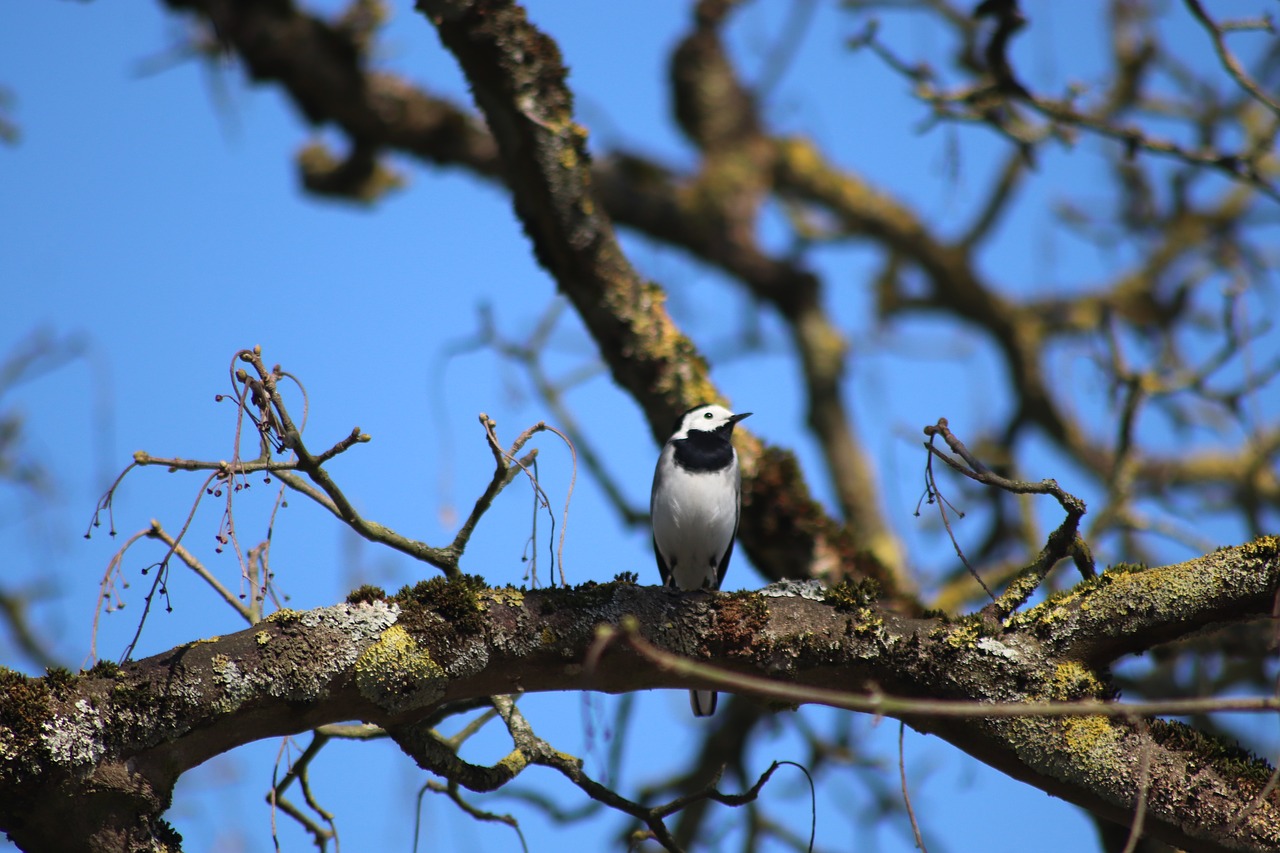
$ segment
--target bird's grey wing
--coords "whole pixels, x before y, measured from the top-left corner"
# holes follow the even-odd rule
[[[735,537],[730,540],[728,545],[718,567],[714,589],[719,590],[726,575],[729,562],[732,555],[736,538],[736,525],[735,528]]]
[[[653,542],[654,553],[660,577],[664,586],[672,586],[671,572],[664,559],[660,550],[655,535]]]
[[[651,490],[650,513],[653,546],[655,558],[662,583],[667,586],[672,585],[671,571],[658,544],[657,537],[657,516],[656,497],[663,480],[663,460],[666,455],[667,448],[664,446],[656,466]]]

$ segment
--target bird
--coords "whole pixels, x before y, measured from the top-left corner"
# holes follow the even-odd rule
[[[730,441],[735,424],[753,414],[749,412],[736,414],[717,404],[703,404],[690,409],[680,416],[662,450],[655,469],[650,507],[655,557],[663,585],[682,590],[719,590],[732,555],[740,514],[740,474],[737,455]],[[713,715],[718,697],[714,691],[690,690],[692,713],[699,718]]]

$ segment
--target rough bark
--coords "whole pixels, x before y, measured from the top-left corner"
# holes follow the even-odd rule
[[[425,582],[398,595],[302,612],[283,611],[247,631],[188,644],[118,669],[101,665],[86,675],[55,674],[36,680],[6,671],[0,715],[0,826],[26,850],[132,850],[144,846],[177,847],[177,837],[161,818],[179,774],[241,744],[354,718],[394,729],[406,726],[448,703],[496,694],[574,690],[617,692],[707,685],[706,681],[665,668],[618,639],[600,653],[598,627],[636,624],[639,636],[659,648],[715,663],[728,671],[813,687],[837,686],[848,694],[1008,703],[1111,698],[1105,667],[1113,658],[1205,626],[1268,616],[1280,582],[1280,540],[1270,537],[1179,565],[1109,572],[995,627],[975,617],[949,621],[905,617],[876,606],[841,586],[821,599],[784,588],[737,594],[683,594],[621,582],[563,590],[481,589],[471,579]],[[1017,778],[1118,822],[1130,820],[1145,776],[1147,832],[1184,850],[1265,850],[1280,847],[1280,799],[1274,791],[1255,804],[1271,768],[1187,728],[1157,721],[1104,716],[972,718],[940,717],[909,709],[898,716]]]

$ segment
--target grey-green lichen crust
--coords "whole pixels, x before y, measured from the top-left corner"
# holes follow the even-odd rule
[[[71,685],[89,677],[99,685],[69,702],[56,701],[61,689],[49,688],[50,679],[32,679],[5,670],[4,684],[10,698],[11,715],[20,715],[0,726],[0,776],[15,778],[38,769],[42,758],[66,772],[79,773],[93,767],[141,732],[147,744],[158,744],[184,735],[191,725],[191,709],[201,708],[218,715],[233,714],[242,704],[267,696],[294,701],[317,701],[356,661],[358,656],[395,624],[401,610],[394,604],[378,603],[344,604],[302,612],[279,612],[261,624],[274,626],[275,633],[261,628],[254,636],[255,661],[236,653],[215,652],[207,666],[173,666],[163,683],[163,700],[157,699],[159,687],[146,676],[130,675],[119,667],[96,666],[89,674],[72,677]],[[201,640],[176,649],[176,660],[186,651],[208,648],[222,640]],[[13,703],[14,696],[29,696],[28,702]],[[316,654],[317,643],[326,653]]]
[[[288,634],[290,626],[296,624],[316,643],[323,644],[325,654],[316,654],[310,643],[303,645],[272,640],[269,632],[259,631],[253,637],[260,657],[257,663],[247,664],[217,654],[212,661],[215,679],[220,689],[218,709],[229,712],[256,695],[263,694],[294,701],[313,701],[319,698],[331,683],[356,662],[360,654],[396,622],[401,609],[396,605],[379,601],[371,603],[342,604],[305,611],[278,611],[266,620]]]

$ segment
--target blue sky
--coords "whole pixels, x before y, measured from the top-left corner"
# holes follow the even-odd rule
[[[520,369],[483,350],[444,358],[477,329],[480,306],[488,306],[503,333],[519,340],[555,301],[554,283],[534,264],[506,196],[463,175],[397,160],[409,186],[372,209],[319,202],[300,192],[291,157],[314,137],[275,90],[251,87],[235,67],[167,60],[183,40],[183,23],[148,4],[10,3],[0,7],[0,83],[12,97],[4,113],[22,129],[19,144],[0,148],[0,282],[7,297],[0,318],[0,355],[40,334],[77,345],[80,356],[0,397],[0,410],[22,412],[26,445],[51,474],[52,499],[0,490],[0,531],[9,559],[6,587],[39,589],[34,621],[69,666],[85,661],[99,582],[119,541],[81,538],[97,497],[135,451],[200,458],[230,456],[234,411],[216,400],[236,349],[255,345],[306,382],[311,447],[325,447],[358,425],[374,438],[331,464],[331,471],[366,516],[436,545],[452,537],[448,508],[464,513],[488,479],[492,463],[475,416],[492,414],[505,441],[546,415]],[[977,433],[1009,405],[991,346],[936,322],[875,326],[868,283],[876,257],[858,245],[823,248],[813,260],[829,281],[829,306],[853,345],[849,387],[859,430],[884,483],[882,506],[925,574],[948,562],[949,545],[912,512],[921,490],[919,428],[945,414],[959,432]],[[944,235],[962,228],[989,181],[1000,150],[983,131],[914,133],[924,115],[872,57],[842,48],[856,24],[824,6],[767,105],[775,128],[814,133],[832,156],[905,198]],[[679,5],[630,1],[605,4],[528,3],[531,18],[560,42],[595,150],[629,147],[681,167],[694,159],[667,119],[665,59],[685,24]],[[1093,829],[1078,810],[988,769],[935,740],[907,733],[908,771],[930,851],[1024,850],[1029,834],[1044,851],[1091,849]],[[1085,250],[1049,227],[1047,200],[1102,194],[1106,146],[1087,142],[1073,150],[1046,150],[1039,179],[980,263],[1013,295],[1086,287],[1125,265],[1127,252]],[[430,575],[429,569],[367,545],[297,497],[277,520],[271,553],[278,586],[296,609],[330,604],[364,581],[394,588]],[[420,772],[388,745],[333,744],[312,770],[318,798],[336,814],[345,850],[408,849]],[[194,850],[271,850],[271,816],[263,801],[280,743],[270,741],[209,762],[183,778],[170,817]],[[785,332],[775,317],[764,315],[764,352],[718,362],[714,377],[737,406],[757,413],[746,426],[817,467]],[[721,280],[669,250],[623,235],[634,264],[669,290],[676,319],[706,352],[723,352],[749,305]],[[631,503],[644,507],[657,448],[634,405],[601,376],[573,390],[567,401]],[[580,474],[569,519],[564,568],[571,583],[634,571],[656,583],[647,531],[621,525],[592,481]],[[698,731],[681,692],[639,695],[620,785],[629,794],[671,770],[664,760],[695,748]],[[1034,23],[1017,48],[1035,86],[1098,73],[1098,41],[1085,23],[1043,1],[1027,5]],[[822,849],[911,850],[910,831],[899,815],[876,822],[870,791],[852,771],[825,786],[817,808]],[[542,735],[599,770],[617,697],[527,696],[521,703]],[[531,496],[517,482],[483,521],[463,564],[495,584],[523,582]],[[385,66],[467,104],[466,86],[428,24],[400,3],[383,43]],[[171,584],[174,612],[150,617],[137,654],[244,627],[195,578],[176,572]],[[130,474],[119,494],[114,520],[125,536],[158,519],[171,530],[180,526],[196,494],[197,479],[146,469]],[[510,849],[510,829],[475,824],[442,798],[427,796],[429,850]],[[479,802],[520,816],[532,851],[611,843],[623,822],[607,815],[584,827],[556,828],[510,799]],[[142,546],[125,561],[128,607],[104,618],[96,641],[103,657],[114,658],[132,636],[145,585],[137,571],[161,555]],[[732,42],[747,77],[755,80],[783,22],[777,7],[748,8]],[[881,765],[880,784],[896,789],[896,724],[855,718],[857,761]],[[556,376],[592,364],[592,343],[566,310],[547,360]],[[212,553],[220,509],[206,500],[187,540],[229,586],[238,582],[234,556]],[[909,54],[939,56],[950,46],[909,16],[885,18],[885,34]],[[752,774],[776,759],[804,760],[795,722],[784,718],[750,756]],[[779,776],[763,797],[771,813],[807,827],[808,807],[799,779]],[[236,500],[238,529],[250,543],[261,538],[275,493],[264,485]],[[565,499],[570,457],[554,440],[540,439],[540,475],[554,503]],[[1029,477],[1052,476],[1087,495],[1089,484],[1044,448],[1028,447]],[[1067,365],[1085,408],[1102,398],[1100,378],[1078,359]],[[1193,61],[1213,61],[1208,44],[1190,27],[1174,33]],[[521,784],[579,801],[557,778],[535,769]],[[739,556],[725,586],[753,588],[761,582]],[[495,730],[470,757],[493,760],[507,749]],[[305,849],[306,837],[278,817],[282,849]],[[0,662],[30,670],[7,636],[0,638]],[[546,525],[539,526],[540,577],[548,580]],[[817,726],[836,715],[811,708],[803,716]],[[782,246],[776,221],[762,233]],[[1228,526],[1215,542],[1239,540]]]

